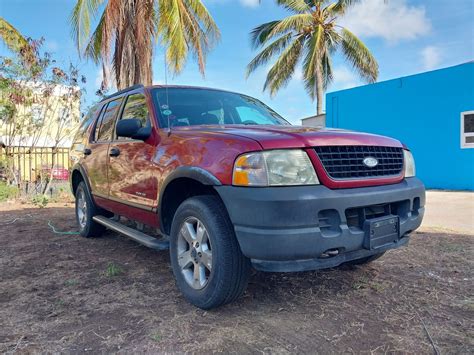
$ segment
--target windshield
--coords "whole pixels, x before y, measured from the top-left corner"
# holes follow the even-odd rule
[[[229,92],[208,89],[186,88],[157,88],[152,91],[155,104],[159,111],[160,127],[168,128],[168,122],[172,127],[181,126],[210,125],[230,124],[245,125],[290,125],[282,117],[258,100],[248,96]]]

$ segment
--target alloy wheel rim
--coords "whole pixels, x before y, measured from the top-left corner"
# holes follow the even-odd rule
[[[178,236],[177,246],[178,262],[181,272],[188,285],[197,290],[203,289],[208,284],[212,271],[212,247],[207,229],[201,221],[195,217],[188,217],[181,226]]]
[[[83,229],[84,229],[87,223],[87,204],[84,191],[80,189],[77,199],[77,215],[79,224],[82,230]]]

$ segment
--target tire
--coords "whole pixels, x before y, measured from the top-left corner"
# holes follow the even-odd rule
[[[384,252],[377,254],[367,257],[346,262],[345,265],[363,265],[369,263],[378,259],[384,255],[386,253]]]
[[[186,199],[178,208],[172,221],[170,241],[170,256],[171,264],[178,288],[189,302],[197,307],[207,310],[232,302],[242,295],[247,286],[250,273],[250,260],[243,255],[235,235],[233,226],[229,218],[225,207],[219,198],[215,196],[200,196]]]
[[[75,206],[76,220],[78,224],[79,228],[80,235],[86,238],[94,237],[98,237],[102,235],[106,229],[104,226],[99,224],[93,220],[93,216],[101,214],[100,209],[96,207],[84,182],[83,181],[78,184],[75,196]]]

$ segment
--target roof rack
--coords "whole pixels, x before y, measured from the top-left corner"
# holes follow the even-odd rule
[[[102,102],[109,99],[119,95],[127,92],[130,91],[141,88],[144,88],[144,85],[140,84],[138,84],[126,88],[116,92],[103,98],[100,102]]]

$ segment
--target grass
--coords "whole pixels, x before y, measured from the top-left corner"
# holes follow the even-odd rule
[[[149,336],[151,340],[155,341],[156,342],[160,342],[162,340],[162,336],[157,332],[154,333]]]
[[[73,279],[68,279],[70,280],[66,280],[64,283],[65,286],[70,287],[74,286],[78,284],[78,281]]]
[[[107,267],[105,274],[108,277],[115,277],[119,276],[123,274],[123,269],[118,265],[112,262],[110,262]]]
[[[352,283],[351,287],[355,290],[365,289],[369,288],[377,292],[381,292],[385,290],[387,286],[382,283],[375,281],[371,281],[367,276],[363,276],[359,278],[359,279]]]
[[[18,196],[18,192],[19,192],[17,187],[7,185],[5,182],[0,182],[0,202],[3,202],[9,200]]]

